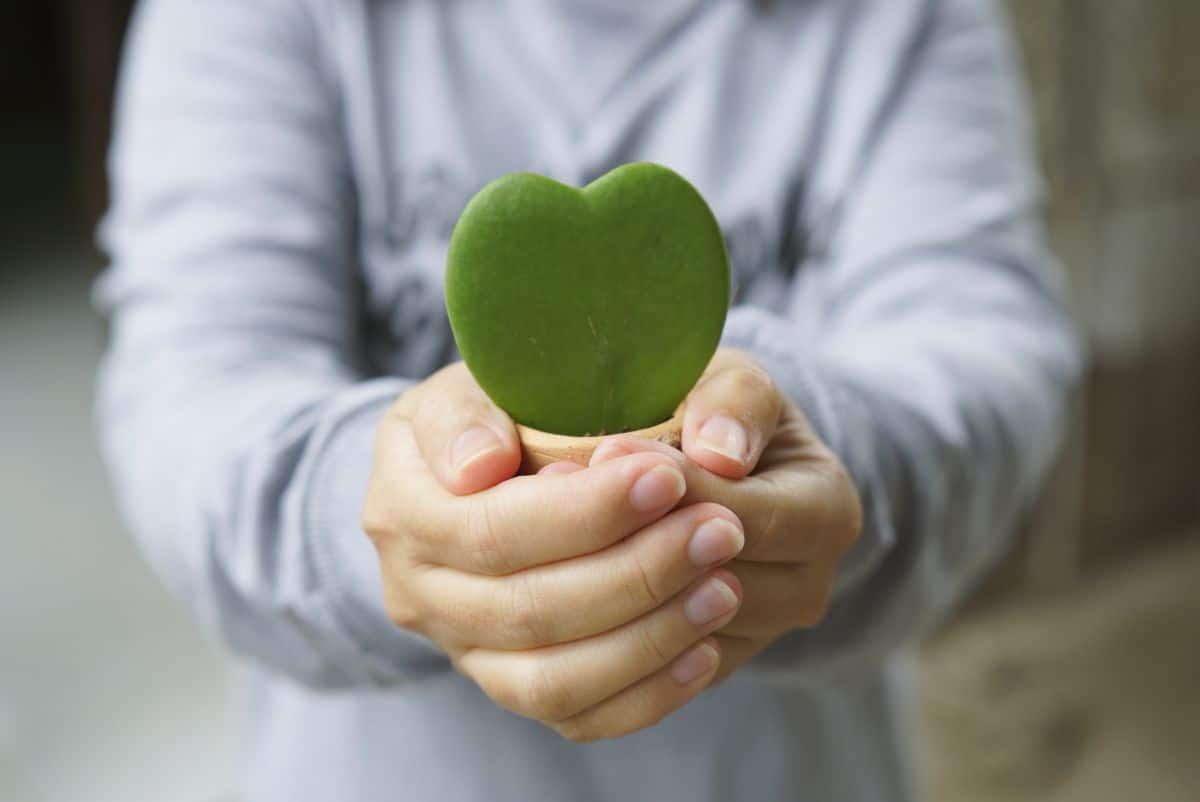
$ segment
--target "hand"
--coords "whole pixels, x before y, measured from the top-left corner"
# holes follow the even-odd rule
[[[736,576],[743,590],[741,610],[716,635],[722,657],[716,681],[722,680],[779,637],[797,629],[816,626],[826,613],[838,561],[860,535],[862,514],[858,494],[843,465],[818,439],[802,411],[779,390],[764,368],[743,351],[722,348],[686,401],[681,453],[658,443],[623,435],[605,441],[594,453],[588,470],[637,453],[658,453],[674,458],[684,472],[687,490],[681,504],[716,503],[732,511],[743,522],[746,541],[739,558],[725,566]]]
[[[741,600],[741,587],[734,573],[718,567],[736,555],[744,542],[738,517],[717,504],[700,503],[674,510],[687,488],[677,461],[661,454],[632,454],[568,473],[552,470],[537,476],[515,476],[521,458],[513,422],[487,398],[461,363],[444,369],[400,398],[380,425],[363,523],[379,554],[387,612],[397,624],[430,638],[500,706],[543,722],[573,741],[612,737],[647,727],[695,697],[716,674],[720,647],[708,635],[731,621]]]

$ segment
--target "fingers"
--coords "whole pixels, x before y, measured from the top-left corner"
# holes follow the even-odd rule
[[[442,520],[417,547],[426,561],[475,573],[498,576],[595,552],[614,544],[675,508],[686,489],[683,474],[673,460],[654,454],[637,454],[580,471],[515,477],[495,487],[453,500],[454,504],[441,506]]]
[[[601,550],[663,516],[676,506],[686,489],[682,473],[673,460],[654,454],[638,454],[588,470],[558,469],[536,476],[519,476],[467,496],[454,496],[434,476],[414,440],[416,426],[410,421],[402,408],[381,425],[376,442],[375,464],[363,517],[363,527],[383,551],[398,546],[415,563],[447,566],[474,573],[499,576]],[[397,542],[396,532],[403,532],[402,544]]]
[[[816,627],[826,615],[831,597],[833,581],[832,563],[797,564],[744,562],[736,560],[725,565],[724,569],[736,575],[743,588],[743,598],[737,617],[721,630],[720,634],[752,638],[773,638],[781,632]]]
[[[546,465],[537,472],[538,475],[548,475],[573,473],[579,470],[583,470],[585,466],[580,465],[577,463],[569,461],[557,461]]]
[[[584,742],[623,736],[654,725],[689,702],[710,684],[722,660],[717,640],[709,637],[703,640],[680,656],[669,666],[627,688],[604,702],[582,713],[551,725],[561,735],[571,741]]]
[[[731,480],[708,471],[669,446],[629,434],[606,439],[593,453],[592,466],[599,466],[612,459],[626,458],[631,454],[655,453],[671,458],[683,472],[687,491],[681,503],[686,505],[704,501],[715,502],[731,510],[743,524],[746,544],[740,555],[741,560],[773,562],[805,562],[816,558],[826,546],[827,534],[844,517],[828,494],[828,481],[819,471],[795,470],[769,472]]]
[[[455,599],[429,618],[441,618],[448,630],[446,638],[485,648],[516,650],[567,642],[606,632],[662,606],[707,571],[736,557],[744,542],[739,522],[731,512],[715,504],[697,504],[671,513],[610,548],[571,560],[566,560],[503,577],[479,576],[436,566],[414,578],[418,596]]]
[[[668,666],[707,635],[728,623],[736,613],[742,590],[735,576],[720,568],[665,605],[636,620],[604,634],[571,643],[520,652],[473,649],[458,658],[458,668],[475,680],[496,703],[521,715],[548,722],[561,722],[587,711]],[[676,673],[685,680],[698,679],[682,668]],[[680,696],[675,694],[662,705],[667,707]],[[678,684],[689,687],[690,680]]]
[[[693,460],[714,473],[730,478],[740,478],[752,472],[775,429],[783,407],[783,397],[766,370],[747,354],[733,349],[721,349],[686,400],[682,437],[682,450]]]
[[[418,528],[434,528],[439,518],[446,518],[448,502],[455,499],[433,475],[416,445],[412,424],[401,404],[397,404],[380,425],[375,438],[373,462],[362,518],[362,527],[378,546],[384,546],[401,530],[412,531]]]
[[[418,446],[430,469],[446,489],[457,495],[473,493],[496,484],[516,474],[521,462],[519,439],[511,420],[481,389],[462,362],[447,367],[432,376],[423,383],[412,413],[413,430]]]

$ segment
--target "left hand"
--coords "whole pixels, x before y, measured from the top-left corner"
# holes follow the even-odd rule
[[[722,347],[686,400],[681,453],[662,444],[627,435],[612,436],[598,447],[590,460],[592,465],[640,451],[657,451],[674,457],[683,468],[688,490],[679,507],[711,501],[727,507],[743,524],[746,542],[740,556],[725,566],[738,576],[743,590],[742,606],[734,619],[716,633],[722,661],[714,683],[726,677],[782,635],[820,623],[828,607],[837,564],[860,534],[862,514],[858,493],[841,461],[820,441],[802,411],[777,387],[765,369],[744,351]],[[556,463],[544,470],[568,472],[576,469],[568,464]]]

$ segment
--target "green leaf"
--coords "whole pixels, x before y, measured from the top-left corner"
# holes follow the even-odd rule
[[[647,427],[667,419],[699,378],[718,345],[729,301],[729,266],[719,225],[701,195],[681,176],[657,164],[637,163],[621,166],[580,190],[532,173],[509,174],[487,185],[468,203],[453,232],[447,260],[445,298],[454,336],[469,370],[487,394],[517,422],[545,431],[566,435],[607,434]]]

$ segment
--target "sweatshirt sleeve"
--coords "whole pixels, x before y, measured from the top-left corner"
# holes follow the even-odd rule
[[[803,681],[843,680],[873,669],[950,605],[999,552],[1033,502],[1065,431],[1067,412],[1080,375],[1081,354],[1038,223],[1040,189],[1027,136],[1024,99],[1014,50],[995,8],[979,0],[926,3],[926,16],[913,25],[905,63],[890,76],[890,87],[866,125],[863,97],[873,92],[862,72],[849,67],[832,116],[826,171],[851,162],[825,247],[815,250],[798,272],[787,314],[774,314],[750,306],[732,310],[724,342],[754,351],[846,465],[864,501],[865,532],[840,566],[829,615],[818,627],[786,636],[758,657],[755,666],[770,675]],[[885,2],[857,4],[890,13]]]
[[[355,258],[355,203],[335,89],[322,69],[312,21],[285,0],[150,0],[142,4],[130,33],[120,86],[110,171],[113,200],[100,235],[112,263],[96,286],[97,304],[111,319],[110,340],[99,378],[97,413],[103,450],[123,510],[150,563],[210,632],[234,651],[304,683],[325,686],[393,683],[446,665],[432,643],[392,625],[384,610],[377,560],[359,524],[376,425],[390,402],[411,383],[403,378],[366,378],[360,335],[362,298]]]

